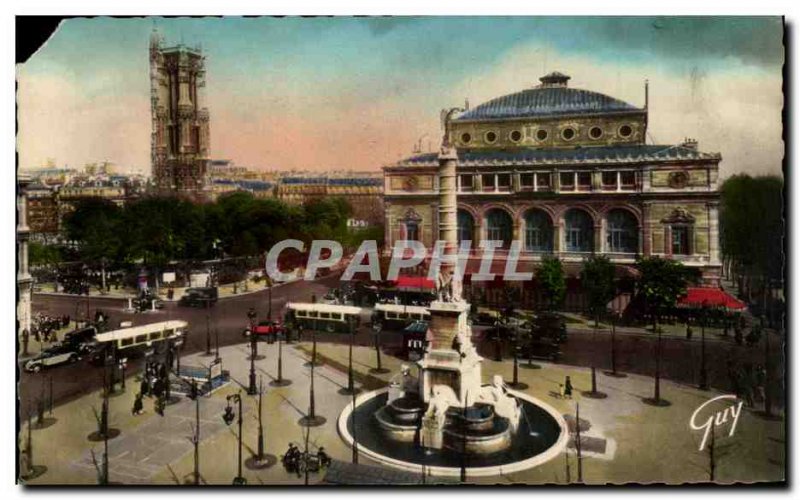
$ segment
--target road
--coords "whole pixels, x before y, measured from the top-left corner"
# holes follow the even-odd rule
[[[170,319],[187,320],[191,328],[181,352],[187,354],[205,350],[207,342],[205,309],[178,307],[176,303],[167,303],[162,311],[137,314],[123,312],[125,301],[98,297],[82,298],[67,296],[34,295],[33,311],[54,315],[67,314],[73,317],[85,317],[87,304],[91,316],[97,308],[109,313],[113,325],[123,321],[132,321],[134,325]],[[55,404],[97,389],[102,385],[102,370],[83,361],[75,365],[67,365],[32,374],[20,371],[20,391],[23,411],[49,391],[49,379],[53,378],[53,398]],[[220,346],[243,342],[242,332],[248,323],[247,312],[253,306],[261,319],[266,317],[268,305],[268,291],[262,291],[223,299],[209,310],[208,321],[210,325],[212,350],[216,342],[214,331],[218,332]],[[755,347],[738,346],[731,342],[713,339],[706,344],[708,381],[710,386],[722,390],[732,390],[728,369],[728,360],[739,365],[750,363],[754,366],[764,363],[763,343]],[[701,360],[701,346],[699,342],[665,337],[662,341],[661,374],[665,378],[689,384],[699,384]],[[561,346],[563,354],[560,363],[588,367],[595,363],[599,370],[610,370],[611,336],[606,334],[593,335],[586,331],[570,331],[568,342]],[[654,374],[656,340],[653,334],[620,334],[616,336],[617,371],[650,375]],[[312,293],[321,298],[330,288],[338,285],[338,277],[334,275],[312,282],[301,281],[282,285],[273,290],[273,317],[280,317],[285,303],[291,301],[310,301]],[[487,358],[495,358],[495,347],[481,327],[475,327],[475,342],[481,355]],[[775,379],[779,379],[783,369],[781,341],[774,336],[771,349]],[[400,345],[401,335],[386,333],[381,341],[387,352]],[[356,344],[371,345],[373,337],[368,327],[363,324],[356,336]],[[317,339],[322,342],[348,342],[347,335],[320,334]],[[773,384],[775,405],[783,406],[782,384]],[[142,360],[131,360],[129,370],[137,370]],[[504,359],[510,360],[509,345],[504,345]]]
[[[69,315],[74,319],[85,318],[88,306],[89,317],[93,318],[96,309],[108,313],[112,325],[117,325],[122,321],[130,321],[135,325],[182,318],[189,323],[189,332],[181,352],[188,354],[207,349],[206,323],[207,313],[205,309],[178,306],[177,303],[167,302],[164,308],[156,312],[136,313],[124,312],[127,300],[98,297],[85,297],[46,295],[34,294],[32,308],[34,314],[41,312],[50,315]],[[43,397],[48,400],[51,377],[54,405],[102,387],[102,368],[91,365],[85,357],[75,365],[62,365],[34,374],[19,370],[21,406],[22,411],[34,407],[35,401]],[[252,307],[256,309],[261,320],[267,317],[269,291],[265,290],[222,299],[208,311],[212,348],[216,345],[216,330],[220,346],[243,342],[242,332],[248,324],[247,312]],[[320,298],[332,287],[338,285],[338,276],[332,275],[313,282],[300,281],[283,284],[272,290],[273,318],[280,318],[285,303],[295,301],[310,301],[313,295]],[[129,360],[129,373],[138,370],[141,360]]]

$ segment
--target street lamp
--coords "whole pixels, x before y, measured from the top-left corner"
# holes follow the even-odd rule
[[[353,347],[355,335],[355,331],[354,318],[348,317],[347,321],[350,335],[348,368],[348,386],[340,390],[339,393],[345,395],[354,395],[357,391],[354,386],[353,359]]]
[[[316,362],[315,363],[316,351],[316,321],[315,319],[314,328],[312,332],[313,336],[313,350],[312,359],[310,363],[310,379],[309,402],[309,409],[308,414],[302,417],[299,421],[299,425],[306,427],[315,427],[324,424],[326,421],[325,417],[316,415],[315,410],[314,374]]]
[[[376,352],[376,367],[371,369],[370,368],[370,373],[377,374],[382,374],[387,373],[390,371],[382,367],[381,360],[380,340],[379,339],[382,326],[381,322],[375,321],[377,322],[373,322],[372,326],[374,337],[374,344]]]
[[[277,372],[277,378],[270,382],[270,385],[274,387],[284,387],[290,385],[292,382],[288,379],[284,379],[282,376],[282,338],[280,332],[276,332],[276,335],[278,343]],[[285,335],[288,330],[288,326],[284,324],[283,332]]]
[[[249,380],[248,391],[248,395],[253,395],[257,394],[256,380],[255,363],[256,356],[255,351],[256,347],[256,336],[254,332],[251,332],[250,346],[251,348]]]
[[[209,356],[212,354],[211,349],[211,344],[210,321],[210,310],[209,312],[210,304],[210,297],[205,297],[204,299],[206,311],[206,350],[205,355]]]
[[[515,321],[514,325],[513,350],[513,380],[510,386],[515,389],[519,390],[523,390],[529,387],[526,383],[519,381],[518,376],[518,368],[519,346],[519,323]]]
[[[707,310],[707,301],[704,301],[701,308],[701,356],[700,379],[699,389],[704,390],[708,390],[708,377],[706,363],[705,327],[706,326]]]
[[[246,485],[247,481],[242,475],[242,426],[243,422],[242,413],[242,399],[240,393],[237,393],[227,396],[227,405],[222,418],[226,425],[230,425],[236,416],[231,405],[231,402],[238,403],[238,425],[239,429],[238,438],[238,474],[234,479],[232,485]]]

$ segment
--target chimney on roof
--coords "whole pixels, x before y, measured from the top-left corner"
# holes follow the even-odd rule
[[[557,71],[551,73],[544,76],[539,79],[541,83],[540,88],[567,87],[567,82],[571,77]]]
[[[698,144],[697,140],[690,138],[685,138],[684,142],[680,145],[683,147],[688,149],[697,150],[698,148]]]

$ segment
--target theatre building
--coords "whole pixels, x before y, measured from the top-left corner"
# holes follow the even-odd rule
[[[448,125],[449,141],[457,148],[458,239],[471,241],[474,249],[484,240],[500,240],[506,250],[514,239],[522,243],[519,271],[532,271],[544,255],[560,257],[572,281],[568,301],[578,308],[580,286],[576,281],[583,260],[593,254],[607,255],[617,266],[619,278],[635,276],[633,266],[638,256],[664,256],[701,270],[703,286],[718,286],[721,272],[718,237],[718,170],[721,154],[700,152],[696,141],[688,140],[676,145],[650,144],[647,140],[648,115],[646,86],[642,108],[597,92],[569,87],[570,77],[556,72],[540,78],[541,84],[491,100],[457,115]],[[384,168],[385,235],[388,249],[401,239],[419,240],[430,247],[436,239],[438,202],[437,153],[418,154]],[[534,300],[536,283],[522,283],[524,301]],[[492,269],[502,271],[503,250]]]

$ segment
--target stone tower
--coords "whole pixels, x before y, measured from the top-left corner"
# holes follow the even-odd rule
[[[156,190],[161,193],[171,193],[198,199],[204,198],[209,160],[209,112],[204,106],[205,68],[205,59],[200,48],[188,48],[182,44],[174,47],[164,47],[162,37],[154,30],[151,36],[150,46],[151,108],[152,125],[151,148],[152,174]]]

